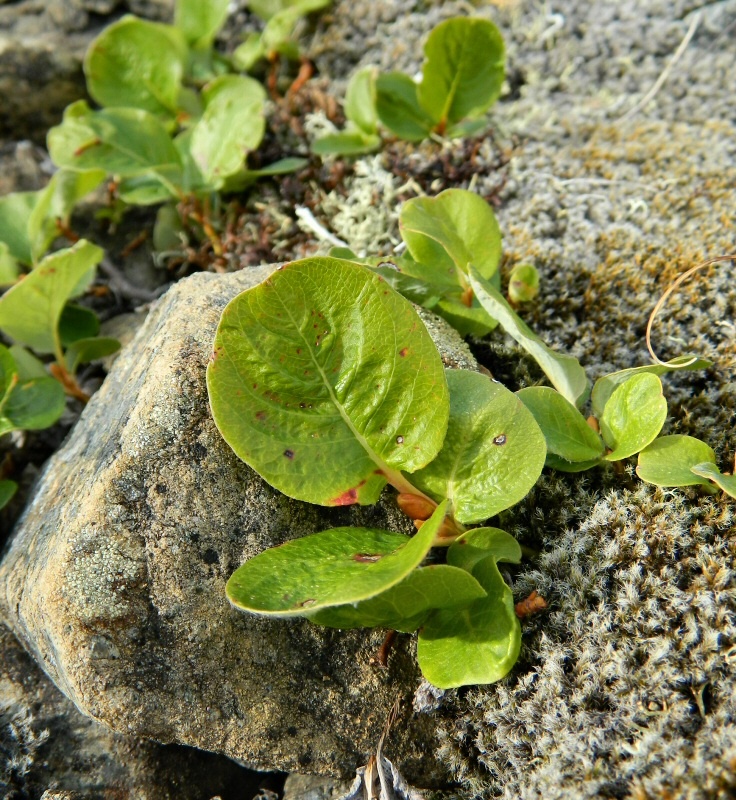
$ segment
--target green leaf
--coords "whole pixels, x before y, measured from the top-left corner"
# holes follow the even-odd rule
[[[432,613],[419,633],[417,648],[418,663],[426,679],[439,688],[452,688],[465,685],[492,683],[504,677],[514,665],[519,655],[521,636],[519,622],[515,614],[512,594],[498,570],[497,560],[506,560],[506,552],[503,558],[492,554],[478,560],[472,568],[472,574],[486,591],[488,596],[460,609],[443,609]]]
[[[95,337],[99,331],[100,324],[97,316],[92,310],[74,303],[67,303],[62,312],[58,325],[59,340],[65,348],[77,341],[86,338]]]
[[[382,124],[400,138],[409,141],[420,141],[428,137],[434,124],[420,106],[417,97],[417,86],[408,75],[398,72],[380,74],[376,81],[376,112]]]
[[[49,255],[22,281],[16,284],[0,298],[0,329],[17,342],[24,344],[39,353],[60,353],[61,345],[57,328],[64,307],[68,300],[82,293],[93,280],[96,266],[103,256],[103,251],[98,247],[82,239],[71,248],[65,249]]]
[[[445,516],[447,504],[443,503],[413,538],[377,529],[341,527],[306,536],[267,550],[242,565],[228,580],[226,592],[231,603],[241,609],[255,613],[282,616],[295,616],[315,612],[322,608],[360,602],[384,592],[399,583],[420,564],[429,550]]]
[[[34,356],[27,350],[19,345],[14,345],[10,347],[10,352],[16,364],[20,381],[25,381],[34,378],[47,377],[47,372],[44,363]]]
[[[16,281],[20,274],[20,269],[16,258],[11,254],[8,246],[4,241],[0,241],[0,288],[11,285]]]
[[[3,404],[0,414],[0,434],[13,430],[36,430],[51,427],[59,418],[65,409],[65,395],[61,384],[52,377],[45,376],[18,383],[13,389]]]
[[[331,0],[248,0],[248,8],[263,20],[267,21],[277,14],[287,9],[293,9],[299,12],[300,15],[305,15],[312,12],[326,7],[330,4]]]
[[[667,414],[667,404],[662,392],[662,384],[658,377],[649,373],[640,373],[633,376],[614,390],[606,404],[599,420],[601,434],[604,441],[611,451],[603,457],[613,462],[626,458],[642,450],[656,438],[665,422]]]
[[[432,463],[413,474],[412,483],[436,499],[449,498],[454,516],[462,524],[482,521],[519,502],[538,480],[544,465],[546,453],[544,437],[533,416],[516,396],[500,384],[478,373],[461,370],[447,370],[446,374],[450,392],[450,418],[443,448]]]
[[[722,474],[716,465],[707,462],[695,465],[691,469],[694,474],[710,480],[723,491],[732,497],[736,499],[736,476]]]
[[[517,391],[517,396],[532,413],[544,434],[548,453],[555,455],[567,462],[583,462],[596,461],[603,455],[605,447],[602,439],[587,423],[582,414],[566,399],[558,392],[548,387],[530,387]]]
[[[510,301],[517,304],[531,301],[539,294],[539,274],[537,269],[531,264],[518,264],[513,269],[510,276],[508,289],[508,293]]]
[[[106,27],[90,46],[83,62],[89,95],[102,106],[143,110],[169,119],[176,114],[180,88],[187,60],[187,45],[179,30],[169,25],[147,21],[127,14],[118,21]],[[212,3],[202,3],[202,7]]]
[[[294,498],[323,505],[369,504],[375,502],[387,480],[402,482],[399,470],[412,472],[430,462],[440,450],[447,426],[449,401],[442,360],[412,305],[366,268],[337,259],[313,258],[287,264],[258,286],[239,295],[225,309],[217,333],[207,376],[210,401],[216,425],[233,450],[275,488]]]
[[[244,42],[235,49],[232,55],[233,65],[239,69],[247,72],[251,70],[259,60],[265,58],[266,52],[261,33],[251,32],[247,36]]]
[[[517,540],[507,532],[495,527],[484,527],[471,530],[456,539],[447,551],[447,563],[472,573],[478,564],[487,557],[492,556],[495,560],[517,564],[521,562],[522,552]]]
[[[261,38],[261,42],[267,58],[276,53],[290,59],[298,59],[298,48],[292,40],[297,23],[304,13],[296,6],[279,11],[269,19],[265,26]]]
[[[79,201],[97,188],[105,178],[106,172],[102,169],[79,171],[60,169],[53,176],[45,188],[38,193],[38,198],[28,220],[28,233],[34,264],[46,253],[51,244],[59,235],[58,221],[68,224],[72,211]]]
[[[0,242],[5,244],[11,257],[25,264],[31,265],[32,261],[31,243],[28,230],[28,220],[38,200],[39,192],[15,192],[0,198]]]
[[[0,480],[0,509],[7,505],[15,494],[18,488],[18,484],[11,480]]]
[[[11,391],[18,381],[18,369],[11,352],[8,348],[0,343],[0,408]]]
[[[191,153],[206,181],[215,188],[220,188],[224,179],[242,169],[247,152],[255,149],[260,145],[265,129],[263,110],[266,96],[262,85],[248,76],[224,75],[214,80],[203,89],[205,108],[202,116],[193,127],[191,137]]]
[[[546,466],[562,472],[573,473],[582,472],[600,465],[603,463],[600,458],[577,462],[571,462],[552,453],[548,453],[546,461]]]
[[[694,485],[712,486],[709,481],[693,473],[692,467],[706,462],[715,464],[715,453],[707,444],[693,437],[676,434],[658,438],[639,453],[636,471],[641,480],[661,487],[672,487]]]
[[[501,232],[495,216],[488,203],[481,197],[470,191],[458,189],[449,189],[432,198],[426,197],[410,199],[402,207],[399,220],[401,234],[412,257],[426,268],[426,280],[438,286],[458,287],[467,288],[467,268],[471,263],[484,279],[490,279],[497,271],[501,256]]]
[[[60,166],[75,170],[102,169],[108,174],[124,178],[150,175],[168,187],[172,196],[177,194],[175,187],[181,184],[181,160],[179,154],[163,124],[154,116],[146,111],[130,108],[105,109],[92,112],[83,100],[66,108],[63,122],[49,131],[48,140],[49,151],[54,162]]]
[[[484,117],[465,120],[447,128],[444,135],[446,139],[465,138],[469,138],[477,136],[486,131],[489,126],[489,121]]]
[[[417,92],[420,105],[436,124],[441,125],[458,123],[466,117],[477,116],[486,111],[499,96],[504,78],[504,66],[505,56],[503,38],[494,24],[487,20],[456,17],[445,21],[434,28],[426,42],[422,81]]]
[[[461,300],[453,298],[442,298],[433,309],[453,326],[462,337],[469,336],[482,337],[498,326],[497,321],[491,318],[475,297],[473,297],[471,307],[466,306]]]
[[[205,2],[198,0],[177,0],[175,5],[174,24],[181,32],[188,43],[195,49],[202,49],[211,47],[217,34],[223,25],[228,15],[229,0],[209,0]]]
[[[311,146],[312,152],[318,155],[358,155],[373,152],[381,146],[381,138],[376,135],[367,134],[359,130],[350,130],[349,128],[344,131],[333,134],[328,134],[314,141]]]
[[[116,339],[109,337],[94,337],[75,341],[65,352],[65,364],[68,371],[74,374],[80,365],[101,359],[116,352],[120,349],[120,342]]]
[[[168,203],[158,209],[154,226],[152,239],[153,247],[156,252],[180,250],[186,245],[187,238],[181,218],[174,204]]]
[[[346,629],[364,627],[381,627],[408,633],[416,630],[426,619],[432,609],[456,607],[466,605],[486,595],[485,591],[469,573],[456,567],[444,565],[431,565],[413,571],[398,584],[376,596],[354,605],[350,604],[333,607],[309,615],[309,619],[314,623],[330,627]]]
[[[257,169],[244,169],[226,179],[222,187],[222,193],[240,191],[256,182],[258,179],[268,177],[291,173],[302,169],[309,164],[308,159],[293,157],[287,157]]]
[[[608,400],[615,389],[634,375],[641,374],[651,374],[659,376],[670,372],[684,369],[689,370],[703,369],[712,365],[712,361],[705,359],[699,358],[694,362],[689,364],[695,356],[689,355],[674,358],[663,364],[655,364],[626,369],[603,376],[595,382],[591,396],[593,411],[596,417],[600,417]]]
[[[358,71],[353,75],[347,86],[344,106],[347,119],[363,132],[374,138],[377,133],[378,119],[376,108],[376,84],[377,70],[373,66]]]
[[[589,383],[584,370],[578,361],[572,356],[559,354],[544,344],[538,336],[518,316],[499,292],[471,265],[469,280],[475,295],[490,316],[497,320],[508,334],[533,356],[552,384],[563,396],[575,406],[580,407],[586,401],[589,390]]]

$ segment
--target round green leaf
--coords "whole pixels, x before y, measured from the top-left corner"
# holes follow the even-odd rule
[[[432,120],[419,105],[417,97],[417,86],[409,76],[399,72],[389,72],[378,76],[376,83],[376,112],[382,124],[400,138],[409,141],[420,141],[428,136],[433,126]]]
[[[444,689],[473,684],[487,684],[501,679],[508,673],[518,658],[521,638],[520,625],[515,613],[512,593],[502,578],[493,556],[487,556],[474,566],[473,575],[487,592],[487,596],[459,609],[442,609],[432,613],[420,631],[417,646],[417,658],[423,674],[430,683]]]
[[[667,414],[667,404],[662,392],[661,380],[655,375],[647,373],[640,373],[633,376],[614,390],[604,408],[599,421],[601,433],[604,441],[611,451],[603,457],[611,461],[624,459],[642,450],[656,438],[665,422]]]
[[[716,465],[709,462],[699,464],[695,465],[691,468],[693,473],[698,476],[708,479],[714,483],[722,490],[732,497],[736,498],[736,476],[722,474]]]
[[[58,326],[59,335],[62,345],[66,347],[79,340],[96,336],[99,331],[100,324],[97,316],[92,310],[74,303],[67,303],[62,311]]]
[[[59,419],[65,408],[65,395],[61,384],[52,377],[39,377],[17,384],[7,397],[0,413],[0,427],[4,427],[4,432],[8,430],[37,430],[49,427]]]
[[[715,464],[715,453],[707,444],[691,436],[675,434],[658,438],[639,453],[636,471],[641,480],[658,486],[671,487],[693,485],[711,485],[709,481],[694,474],[691,468],[704,462]]]
[[[472,573],[478,563],[491,555],[497,561],[519,564],[522,556],[521,548],[515,538],[505,531],[492,527],[485,527],[470,530],[454,541],[447,551],[447,563]]]
[[[363,627],[380,627],[409,633],[420,627],[432,609],[463,606],[485,596],[486,592],[467,571],[449,565],[431,565],[413,571],[397,585],[378,595],[354,605],[350,604],[333,607],[309,615],[310,621],[325,626],[345,629]]]
[[[362,528],[337,528],[306,536],[267,550],[244,564],[230,577],[226,589],[228,600],[237,607],[258,614],[284,616],[304,615],[328,607],[360,602],[384,592],[399,583],[420,564],[431,547],[446,512],[447,504],[443,502],[413,538],[381,530]]]
[[[395,481],[398,470],[414,472],[436,457],[444,439],[449,412],[448,390],[441,359],[426,329],[409,302],[393,291],[381,277],[358,265],[332,258],[313,258],[291,263],[276,271],[264,283],[239,295],[225,310],[218,329],[207,377],[211,405],[216,425],[235,452],[275,488],[296,499],[329,506],[375,502],[388,477]]]
[[[176,113],[178,98],[187,58],[187,47],[181,32],[172,26],[143,20],[131,15],[127,15],[107,28],[92,42],[85,57],[84,67],[89,95],[102,106],[141,109],[160,116],[171,117]]]
[[[504,78],[504,67],[505,55],[503,38],[494,24],[487,20],[457,17],[448,20],[435,27],[426,41],[422,81],[417,91],[419,103],[436,124],[454,124],[468,116],[477,116],[486,111],[499,96]]]
[[[450,418],[444,445],[440,453],[429,465],[413,474],[412,483],[436,499],[447,498],[451,501],[454,518],[463,523],[473,523],[486,519],[515,504],[527,494],[539,477],[545,462],[546,450],[544,437],[532,414],[514,394],[501,385],[478,373],[460,370],[447,370],[447,379],[450,390]]]
[[[17,483],[11,480],[0,480],[0,510],[12,499],[18,488]]]
[[[603,454],[605,447],[601,438],[588,424],[580,412],[558,392],[548,387],[530,387],[518,391],[517,395],[533,415],[544,434],[548,452],[568,462],[585,462],[599,459]]]

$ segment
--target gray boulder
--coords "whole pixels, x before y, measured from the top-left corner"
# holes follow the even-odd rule
[[[176,285],[159,303],[136,338],[117,361],[99,393],[91,401],[65,447],[52,460],[0,566],[0,608],[12,629],[57,685],[81,710],[117,731],[219,752],[257,769],[294,770],[350,778],[375,747],[386,716],[398,694],[410,697],[419,680],[409,637],[402,637],[385,670],[371,663],[384,635],[380,632],[341,632],[319,628],[302,621],[268,620],[245,615],[230,607],[223,592],[227,578],[243,560],[287,539],[341,524],[362,524],[406,531],[411,524],[389,501],[372,508],[324,509],[290,500],[269,487],[231,452],[210,419],[204,373],[220,312],[233,295],[265,278],[273,268],[263,267],[225,276],[199,274]],[[427,715],[411,715],[411,702],[385,749],[407,778],[423,786],[441,782],[444,774],[433,758],[433,727]],[[472,356],[445,323],[427,318],[449,365],[474,366]]]

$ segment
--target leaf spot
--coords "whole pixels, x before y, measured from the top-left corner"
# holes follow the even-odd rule
[[[505,444],[507,440],[506,434],[501,434],[493,438],[493,443],[500,446]]]
[[[399,444],[403,444],[404,440],[404,436],[400,435],[396,437],[396,443]]]
[[[403,347],[399,352],[399,354],[402,358],[407,356],[409,349],[408,347]]]
[[[296,603],[295,607],[299,608],[300,607],[307,607],[313,605],[317,602],[315,598],[309,598],[297,603]]]
[[[383,557],[382,554],[357,553],[352,556],[353,560],[359,563],[374,563],[378,561]]]
[[[294,451],[290,449],[286,449],[283,454],[284,456],[290,460],[294,460]]]
[[[259,421],[263,422],[266,418],[266,412],[263,410],[259,410],[261,411],[256,412],[255,418]]]

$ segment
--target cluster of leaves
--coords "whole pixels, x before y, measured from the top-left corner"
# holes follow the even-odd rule
[[[337,528],[292,541],[246,562],[228,581],[228,597],[236,606],[258,614],[306,617],[319,624],[344,628],[381,626],[407,632],[419,629],[419,663],[427,678],[441,687],[495,681],[507,673],[517,658],[521,633],[510,593],[497,568],[498,561],[519,562],[520,548],[508,534],[493,528],[465,529],[515,504],[526,495],[541,473],[546,454],[544,438],[533,417],[514,394],[481,374],[443,368],[441,358],[412,305],[376,274],[362,265],[334,258],[315,258],[291,263],[231,302],[222,315],[207,376],[211,406],[217,426],[234,451],[275,488],[296,499],[328,506],[375,503],[387,482],[399,491],[399,503],[416,522],[420,532],[411,538],[395,532],[357,528]],[[433,545],[449,545],[446,562],[420,566]]]
[[[459,17],[447,20],[434,28],[427,40],[421,81],[417,83],[409,75],[399,72],[380,74],[373,68],[362,69],[353,76],[346,91],[345,109],[348,125],[344,131],[322,137],[313,144],[313,151],[319,155],[332,154],[354,155],[374,151],[380,147],[379,123],[396,136],[407,141],[420,141],[434,134],[449,137],[459,137],[478,133],[486,127],[485,113],[500,95],[504,77],[505,50],[501,34],[493,23],[484,19]]]

